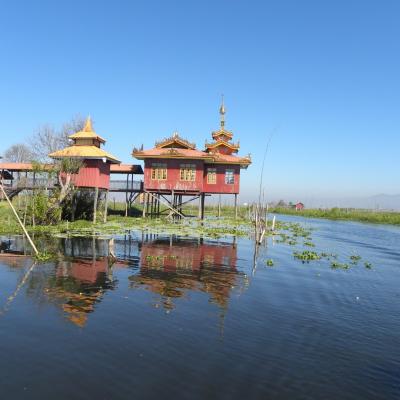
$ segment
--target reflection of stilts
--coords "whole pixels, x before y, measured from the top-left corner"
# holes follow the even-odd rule
[[[35,263],[37,262],[33,262],[32,266],[30,267],[23,277],[21,281],[17,286],[15,290],[12,295],[8,297],[7,301],[3,308],[0,312],[0,315],[4,315],[8,310],[9,307],[12,302],[17,296],[21,288],[23,287],[27,280],[29,276],[37,264]]]
[[[220,335],[220,339],[223,340],[224,336],[224,331],[225,313],[226,309],[222,309],[219,316],[220,316],[219,321]]]

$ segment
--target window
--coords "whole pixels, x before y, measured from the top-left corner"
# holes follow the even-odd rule
[[[216,168],[208,168],[207,171],[207,183],[210,184],[216,184],[216,178],[217,176],[216,172]]]
[[[185,181],[195,181],[196,175],[196,165],[194,164],[181,164],[180,167],[180,180]]]
[[[163,163],[154,163],[152,164],[151,173],[151,179],[154,180],[166,180],[167,178],[167,165]]]
[[[234,184],[234,170],[232,169],[226,169],[225,174],[225,184]]]

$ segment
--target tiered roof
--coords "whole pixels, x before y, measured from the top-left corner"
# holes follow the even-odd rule
[[[205,151],[207,152],[228,154],[237,153],[240,147],[239,142],[235,143],[231,142],[234,134],[230,131],[225,130],[225,114],[226,112],[223,100],[219,110],[220,116],[220,129],[216,131],[212,132],[213,142],[210,143],[206,142],[205,147],[206,147]]]
[[[49,157],[56,159],[66,158],[95,159],[105,159],[109,162],[119,164],[119,160],[109,153],[100,148],[101,144],[107,142],[93,130],[92,125],[91,118],[88,116],[83,130],[75,133],[68,137],[73,141],[72,145],[61,150],[49,154]]]
[[[195,149],[196,145],[181,137],[176,131],[171,137],[163,139],[162,141],[156,143],[154,148],[148,150],[138,149],[134,149],[132,154],[135,158],[139,159],[154,158],[171,158],[194,159],[213,159],[207,153]]]
[[[238,152],[239,148],[239,143],[230,142],[233,136],[232,132],[225,130],[225,108],[223,102],[220,108],[221,122],[220,130],[212,132],[213,142],[207,143],[204,151],[196,150],[196,145],[183,138],[176,132],[172,136],[155,143],[155,147],[147,150],[135,148],[132,153],[133,157],[141,160],[151,158],[157,158],[162,159],[166,158],[183,159],[203,159],[208,164],[237,164],[244,168],[251,164],[250,154],[246,157],[239,157],[232,154]]]

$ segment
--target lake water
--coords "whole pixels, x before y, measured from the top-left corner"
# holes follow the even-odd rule
[[[248,239],[228,237],[216,240],[128,232],[112,241],[85,239],[53,239],[48,242],[67,255],[58,261],[33,265],[31,258],[15,257],[0,257],[0,387],[2,399],[148,399],[152,398],[197,399],[400,399],[400,229],[392,227],[279,217],[283,220],[298,221],[312,229],[314,248],[305,247],[301,241],[293,246],[269,238],[254,264],[254,246]],[[332,269],[332,258],[303,263],[293,257],[293,251],[305,250],[335,252],[338,261],[348,263],[352,255],[362,256],[361,260],[347,269]],[[18,251],[23,245],[22,238],[3,238],[3,246]],[[110,247],[119,260],[114,264],[108,256]],[[273,266],[267,266],[266,260],[273,260]],[[366,268],[364,262],[370,263],[373,268]]]

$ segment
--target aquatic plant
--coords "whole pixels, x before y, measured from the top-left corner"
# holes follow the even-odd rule
[[[341,263],[336,261],[332,261],[334,262],[331,262],[331,268],[334,269],[342,269],[346,270],[350,268],[348,264],[346,263]]]
[[[56,254],[50,252],[44,251],[42,251],[35,255],[35,259],[40,262],[46,262],[52,260],[56,257]]]
[[[270,267],[274,266],[274,261],[272,259],[268,259],[267,261],[266,259],[266,265]]]
[[[308,251],[308,250],[300,253],[295,251],[293,254],[294,258],[298,259],[304,262],[307,262],[315,260],[320,260],[321,258],[321,256],[317,253],[312,251]]]

